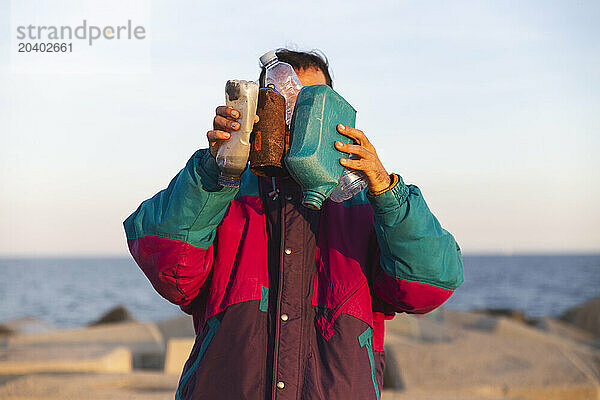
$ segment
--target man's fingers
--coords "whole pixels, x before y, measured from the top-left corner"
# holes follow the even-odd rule
[[[368,173],[374,170],[375,162],[371,160],[367,160],[363,159],[357,160],[345,158],[340,158],[340,164],[346,167],[353,169],[364,171]]]
[[[240,124],[236,121],[232,121],[219,115],[216,115],[213,121],[213,128],[216,130],[228,131],[237,130],[240,128]]]
[[[207,132],[207,137],[209,144],[209,149],[211,154],[216,157],[217,153],[222,141],[230,138],[230,133],[228,132],[217,130],[212,130]]]
[[[206,135],[209,143],[209,148],[212,155],[215,157],[222,141],[230,138],[230,131],[235,131],[240,128],[240,124],[234,120],[240,117],[240,112],[231,107],[225,106],[218,106],[216,109],[216,115],[213,120],[213,130],[208,131]]]
[[[369,159],[373,159],[373,154],[363,147],[359,145],[346,144],[342,142],[336,141],[334,146],[340,151],[357,155],[362,158]]]
[[[338,132],[355,140],[358,144],[366,147],[371,145],[363,132],[361,130],[340,124],[338,124],[337,127]]]
[[[364,164],[362,160],[356,160],[344,158],[340,158],[340,164],[351,169],[362,170],[364,169]]]
[[[223,117],[229,120],[233,119],[237,119],[240,117],[240,113],[236,109],[226,106],[219,106],[216,108],[216,112],[217,116]],[[255,115],[254,119],[254,123],[260,122],[259,121],[259,116]]]
[[[232,118],[236,119],[239,118],[240,114],[237,110],[231,107],[225,106],[218,106],[216,109],[216,114],[227,118]]]
[[[218,140],[225,140],[230,138],[230,133],[225,131],[217,130],[212,130],[207,132],[207,137],[209,141],[210,142],[214,142]]]

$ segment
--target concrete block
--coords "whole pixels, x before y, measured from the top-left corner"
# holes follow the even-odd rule
[[[490,395],[467,393],[459,391],[450,391],[420,390],[398,391],[383,390],[381,400],[521,400],[521,398],[510,397],[506,397],[502,395]]]
[[[0,399],[7,400],[55,400],[62,399],[111,400],[117,399],[138,400],[160,400],[173,399],[177,385],[179,377],[175,375],[168,375],[161,372],[135,371],[131,373],[60,373],[56,374],[48,373],[17,376],[5,381],[0,380]]]
[[[510,388],[506,389],[506,394],[512,398],[517,396],[524,399],[537,400],[600,400],[600,386],[596,385],[549,385],[551,386],[539,387],[532,387]]]
[[[596,399],[595,394],[600,381],[600,372],[597,367],[598,353],[597,349],[575,341],[547,333],[505,317],[494,317],[459,313],[456,321],[450,312],[444,316],[443,322],[431,321],[419,328],[436,329],[435,323],[445,325],[446,340],[421,340],[421,335],[405,335],[399,330],[392,329],[386,330],[386,382],[395,388],[404,388],[407,392],[422,391],[458,392],[491,397],[502,397],[507,396],[537,399]],[[417,318],[417,325],[422,321]]]
[[[595,335],[598,338],[600,338],[600,295],[578,306],[572,308],[568,310],[561,316],[561,320],[572,324]]]
[[[9,334],[30,333],[34,333],[47,332],[57,329],[53,325],[41,319],[33,317],[25,317],[11,320],[0,323],[0,334]]]
[[[190,355],[195,339],[193,338],[175,338],[168,341],[165,362],[164,372],[168,374],[181,374],[185,363]]]
[[[101,346],[104,350],[122,346],[130,350],[133,362],[133,367],[137,369],[162,369],[164,365],[165,344],[161,333],[154,323],[130,322],[125,322],[81,328],[55,331],[43,333],[12,335],[5,338],[4,345],[7,352],[25,348],[37,349],[42,352],[52,348],[63,348],[71,346]]]
[[[545,317],[538,320],[536,324],[536,327],[552,335],[564,338],[568,338],[569,340],[600,348],[600,337],[596,337],[591,333],[568,323],[549,317]]]
[[[179,338],[186,337],[184,338],[194,337],[195,335],[192,316],[185,314],[179,316],[157,322],[156,325],[164,339],[166,343],[172,338]]]
[[[18,350],[5,355],[0,362],[0,375],[13,375],[46,372],[110,372],[117,373],[130,372],[132,368],[132,356],[130,350],[124,347],[118,347],[109,349],[87,348],[80,347],[65,348],[35,349],[30,348]]]

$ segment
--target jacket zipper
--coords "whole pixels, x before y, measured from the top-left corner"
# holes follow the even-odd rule
[[[285,202],[282,206],[280,201],[278,210],[280,223],[280,245],[279,254],[280,258],[279,263],[278,290],[277,294],[276,313],[275,318],[276,322],[275,329],[275,336],[273,356],[274,357],[273,364],[272,382],[270,383],[272,388],[272,400],[276,399],[277,391],[275,383],[278,378],[277,374],[278,366],[279,339],[280,331],[280,320],[279,316],[281,312],[281,301],[283,285],[284,248],[285,228],[284,212]],[[274,191],[278,194],[279,190],[274,188]],[[273,178],[273,185],[275,185],[275,181]]]

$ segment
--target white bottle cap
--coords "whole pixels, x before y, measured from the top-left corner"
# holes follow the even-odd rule
[[[274,50],[271,50],[263,55],[259,58],[260,62],[263,67],[267,65],[270,62],[278,58]]]

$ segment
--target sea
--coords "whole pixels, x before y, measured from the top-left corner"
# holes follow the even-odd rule
[[[115,306],[124,305],[137,320],[156,321],[180,315],[181,310],[158,295],[132,258],[117,258],[0,258],[0,323],[26,317],[34,317],[56,328],[69,328],[87,325]],[[456,310],[499,309],[516,309],[533,318],[548,316],[558,317],[567,309],[600,295],[600,254],[565,255],[464,255],[465,281],[443,307]]]

